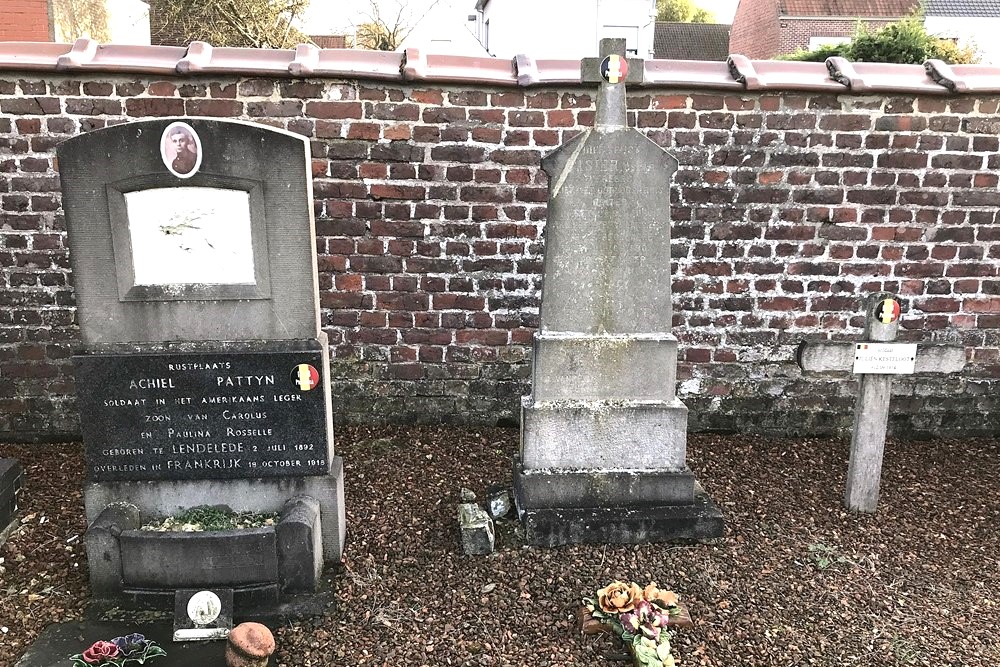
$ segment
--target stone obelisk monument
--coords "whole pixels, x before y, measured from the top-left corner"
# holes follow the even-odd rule
[[[638,131],[627,127],[626,84],[642,82],[643,61],[626,59],[624,39],[602,39],[599,58],[583,60],[583,81],[599,84],[595,125],[548,155],[541,163],[550,180],[540,329],[535,337],[532,394],[523,399],[521,449],[514,473],[515,498],[529,544],[553,545],[581,542],[633,543],[711,538],[722,534],[722,516],[697,484],[685,461],[687,409],[675,396],[677,340],[670,332],[672,320],[669,187],[678,161]]]

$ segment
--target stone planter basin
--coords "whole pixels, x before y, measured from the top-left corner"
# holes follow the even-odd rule
[[[323,564],[319,504],[310,497],[300,496],[287,501],[280,511],[278,522],[273,526],[233,530],[196,532],[142,531],[139,510],[133,505],[121,503],[107,506],[89,528],[86,535],[93,593],[98,597],[124,597],[143,604],[171,609],[175,590],[183,589],[232,589],[236,607],[251,608],[276,604],[286,596],[317,591]]]
[[[126,588],[230,588],[279,582],[276,529],[272,526],[258,528],[205,532],[162,532],[139,530],[124,530],[119,537],[123,583]]]

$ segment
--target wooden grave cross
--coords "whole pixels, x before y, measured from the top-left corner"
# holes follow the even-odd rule
[[[898,374],[958,372],[964,368],[966,361],[964,347],[944,344],[925,345],[893,343],[897,337],[900,309],[898,298],[888,293],[879,293],[867,302],[864,341],[856,343],[806,342],[798,347],[798,364],[805,372],[852,371],[859,376],[859,390],[855,410],[845,500],[846,507],[853,511],[873,513],[877,506],[893,376]]]

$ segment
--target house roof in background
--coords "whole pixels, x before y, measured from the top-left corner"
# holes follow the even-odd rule
[[[896,18],[906,16],[919,7],[919,0],[779,0],[779,14],[785,16],[827,16],[850,17],[879,17]]]
[[[310,35],[309,37],[318,48],[349,48],[347,35]]]
[[[730,24],[713,24],[657,22],[655,26],[654,39],[654,58],[661,59],[718,61],[726,61],[729,53]]]
[[[1000,0],[926,0],[925,12],[927,16],[983,17],[1000,17]]]

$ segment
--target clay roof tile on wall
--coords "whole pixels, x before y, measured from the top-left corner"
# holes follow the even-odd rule
[[[405,53],[340,49],[321,49],[311,44],[280,50],[214,47],[204,42],[194,42],[186,47],[102,45],[84,37],[73,44],[0,42],[0,72],[29,70],[55,72],[91,72],[237,76],[246,75],[347,78],[450,83],[459,82],[496,86],[580,85],[582,79],[580,60],[536,60],[527,55],[518,55],[513,60],[425,53],[409,48]],[[875,63],[850,63],[842,58],[829,58],[826,64],[752,60],[734,53],[727,61],[703,61],[672,59],[645,60],[641,86],[726,90],[820,90],[861,93],[894,92],[943,94],[970,92],[1000,92],[1000,68],[981,65],[949,66],[939,61],[928,61],[924,66]]]
[[[910,14],[919,7],[919,0],[779,0],[779,16],[828,16],[874,18],[899,18]]]

